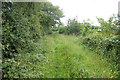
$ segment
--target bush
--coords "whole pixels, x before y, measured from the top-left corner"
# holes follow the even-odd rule
[[[67,26],[64,32],[66,32],[64,33],[69,35],[72,34],[78,35],[81,34],[82,27],[79,22],[75,19],[72,20],[70,19],[69,18]]]
[[[60,35],[61,34],[65,33],[65,27],[60,27],[59,30]]]
[[[97,36],[88,36],[84,38],[83,39],[82,43],[89,47],[90,49],[95,51],[96,53],[101,54],[104,56],[109,58],[113,61],[117,63],[118,63],[118,57],[120,54],[119,53],[119,49],[118,49],[120,46],[120,42],[118,39],[117,41],[115,37],[109,38],[105,38],[101,36],[100,38],[100,35],[95,35]]]

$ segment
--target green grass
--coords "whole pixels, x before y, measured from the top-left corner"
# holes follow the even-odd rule
[[[113,73],[110,67],[110,64],[104,59],[102,59],[99,55],[95,55],[97,54],[93,52],[88,50],[89,49],[83,49],[85,48],[79,45],[74,43],[76,42],[78,38],[73,36],[57,35],[53,34],[53,35],[50,36],[54,39],[47,38],[48,42],[49,42],[48,45],[50,45],[54,49],[50,49],[51,51],[52,52],[48,54],[48,52],[46,55],[48,59],[49,63],[43,66],[45,67],[49,67],[50,68],[45,68],[48,73],[45,74],[44,77],[48,77],[55,78],[55,77],[59,78],[64,77],[64,78],[75,77],[91,77],[102,78],[106,78],[115,77],[117,72],[115,70]],[[52,43],[51,45],[50,43],[51,43]],[[47,47],[49,48],[49,46]],[[44,74],[44,71],[43,72]]]
[[[19,66],[18,70],[20,71],[24,68],[21,67],[25,66],[25,72],[23,72],[21,73],[25,75],[20,76],[22,77],[37,78],[113,78],[117,77],[117,70],[115,67],[114,70],[111,68],[111,64],[107,62],[108,61],[104,59],[100,56],[86,48],[83,47],[83,45],[79,45],[78,40],[80,39],[77,37],[73,36],[69,36],[57,34],[54,34],[46,36],[38,42],[40,44],[36,43],[36,51],[32,52],[28,54],[22,54],[21,57],[18,57]],[[17,75],[21,75],[20,73]]]

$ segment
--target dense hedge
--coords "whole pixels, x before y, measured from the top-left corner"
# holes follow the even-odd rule
[[[14,76],[17,75],[17,77],[22,77],[25,75],[22,75],[22,72],[16,70],[21,69],[19,66],[19,62],[17,62],[16,58],[21,56],[18,55],[30,53],[37,51],[38,51],[38,49],[36,45],[36,44],[43,36],[48,34],[52,34],[52,32],[50,28],[59,22],[61,17],[63,16],[62,12],[59,8],[58,6],[54,6],[49,2],[42,2],[38,3],[34,2],[11,2],[2,2],[2,54],[3,58],[2,63],[2,67],[3,75],[2,73],[3,78],[5,77],[9,77],[9,78]],[[42,47],[39,51],[42,55],[43,50],[42,49]],[[17,67],[12,65],[16,64],[17,66]],[[11,73],[15,73],[14,75]],[[41,47],[43,46],[38,46]],[[17,68],[19,69],[16,69]]]
[[[23,2],[17,3],[3,2],[2,5],[2,44],[3,58],[9,58],[13,57],[15,53],[21,53],[21,51],[30,52],[35,48],[33,44],[35,42],[40,39],[43,35],[47,34],[51,34],[53,32],[50,29],[50,27],[55,25],[60,19],[62,16],[62,11],[58,8],[60,7],[54,6],[49,2],[34,3],[32,2]]]
[[[102,30],[101,32],[97,32],[96,30],[91,33],[88,34],[90,35],[85,36],[83,39],[82,43],[86,45],[91,49],[95,51],[96,51],[96,53],[100,54],[109,58],[111,59],[109,60],[111,60],[118,64],[120,63],[119,59],[120,53],[120,40],[119,36],[120,36],[119,32],[119,28],[116,26],[118,26],[118,22],[116,18],[118,17],[113,16],[111,17],[110,17],[108,21],[104,21],[104,19],[100,18],[98,18],[98,20],[101,25],[100,29]]]
[[[119,59],[118,59],[120,55],[120,49],[119,51],[120,45],[120,40],[119,39],[115,39],[118,37],[106,38],[101,37],[103,36],[97,35],[95,36],[89,37],[89,36],[84,38],[82,42],[83,44],[87,46],[92,50],[93,50],[97,53],[107,57],[114,61],[114,62],[119,63]]]

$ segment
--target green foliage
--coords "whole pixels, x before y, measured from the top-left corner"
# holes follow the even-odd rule
[[[79,22],[75,19],[72,20],[70,19],[69,18],[66,30],[66,32],[64,33],[69,34],[73,34],[77,35],[81,33],[80,30],[81,30],[81,26]]]
[[[53,34],[51,35],[47,35],[43,37],[40,41],[36,42],[34,47],[36,48],[36,51],[34,51],[30,53],[16,55],[16,58],[8,59],[3,59],[6,61],[2,61],[6,63],[2,64],[3,67],[6,68],[4,72],[4,78],[116,78],[118,73],[117,72],[116,68],[111,68],[111,66],[106,60],[101,58],[100,55],[97,55],[93,52],[87,49],[88,48],[84,49],[83,45],[79,45],[77,44],[78,40],[78,37],[73,36],[61,35],[57,34]]]
[[[59,31],[60,34],[65,33],[66,29],[65,27],[61,27],[60,26]]]
[[[108,21],[104,21],[104,19],[102,18],[97,18],[99,23],[100,23],[103,35],[104,34],[105,35],[109,35],[110,36],[112,34],[116,34],[116,31],[119,29],[117,28],[118,22],[117,18],[114,14],[112,17],[110,17]]]
[[[55,28],[51,28],[53,32],[54,31],[58,31],[58,28],[56,26]]]
[[[49,2],[34,3],[30,2],[26,3],[22,2],[23,3],[14,3],[16,2],[11,3],[3,2],[2,5],[2,49],[3,61],[2,67],[3,77],[6,78],[17,78],[21,77],[26,78],[53,78],[57,77],[58,78],[62,77],[69,78],[82,78],[87,77],[85,78],[102,77],[118,77],[120,76],[117,69],[120,65],[119,66],[120,46],[120,39],[117,18],[114,16],[110,17],[108,21],[103,21],[105,20],[101,18],[97,18],[99,22],[101,24],[101,28],[96,26],[95,25],[96,29],[91,30],[92,28],[91,24],[87,21],[82,23],[80,23],[75,19],[69,19],[66,27],[60,27],[63,26],[59,19],[64,16],[62,12],[59,8],[58,6],[54,6]],[[101,57],[101,55],[105,56],[107,60],[112,62],[114,63],[109,65],[107,61]],[[60,35],[56,34],[52,34],[52,31],[59,31]],[[80,39],[79,41],[81,45],[81,46],[77,44],[77,40],[80,35]],[[97,29],[101,29],[103,31],[99,32],[98,33]],[[58,26],[55,28],[50,28],[53,26],[55,27],[56,23]],[[63,35],[62,34],[63,33],[68,35],[70,35],[69,36]],[[71,35],[77,35],[77,37],[73,36],[70,36]],[[84,44],[86,48],[86,49],[83,48]],[[103,69],[101,71],[99,67]],[[50,34],[52,35],[47,35],[45,34]],[[100,55],[98,55],[94,54],[96,53]],[[88,47],[90,50],[87,49]],[[92,50],[94,51],[89,51]],[[112,69],[113,71],[110,70]]]
[[[24,63],[27,62],[27,61],[32,63],[31,65],[34,65],[34,67],[32,66],[30,67],[35,69],[31,70],[29,70],[29,74],[27,73],[26,74],[31,78],[31,77],[42,78],[105,78],[116,77],[117,73],[116,68],[111,69],[111,67],[105,59],[100,58],[100,56],[95,54],[95,53],[87,49],[85,49],[81,46],[79,46],[76,42],[78,38],[74,36],[69,36],[60,34],[52,34],[47,36],[42,40],[40,42],[44,49],[45,50],[43,55],[40,55],[44,57],[42,57],[39,59],[39,55],[31,55],[31,57],[27,56],[28,55],[24,55],[22,56],[26,56],[27,59],[23,61],[20,61]],[[40,62],[39,64],[39,60],[42,60],[44,62]],[[30,64],[26,63],[26,67],[27,66]],[[32,72],[34,73],[30,75],[29,75]],[[27,71],[27,69],[26,68],[26,73]],[[45,56],[43,56],[44,54]],[[111,71],[112,70],[114,71]]]
[[[90,22],[89,22],[90,20],[85,21],[83,23],[78,23],[76,19],[73,19],[73,20],[68,20],[68,25],[66,31],[69,34],[75,33],[75,32],[78,33],[81,32],[82,35],[81,36],[83,36],[83,42],[81,43],[86,44],[88,47],[90,47],[90,49],[99,49],[98,51],[99,52],[99,50],[103,51],[104,55],[110,56],[111,55],[112,56],[111,58],[113,57],[113,54],[114,56],[118,56],[119,53],[118,46],[119,46],[119,34],[117,34],[119,32],[119,28],[117,27],[118,26],[118,20],[117,20],[117,17],[115,17],[115,15],[113,15],[112,17],[110,17],[108,21],[104,21],[104,19],[101,18],[97,18],[98,19],[98,21],[101,24],[101,26],[91,26]],[[75,27],[78,24],[79,24],[78,27]],[[111,53],[111,54],[108,54],[108,53]],[[116,60],[119,58],[116,58]],[[101,31],[98,30],[100,29]],[[78,29],[79,31],[77,31]],[[110,48],[110,46],[112,47]],[[99,48],[101,48],[100,50]],[[116,41],[118,41],[116,42]],[[97,50],[96,50],[97,51]],[[102,53],[102,52],[101,52]],[[113,58],[114,59],[114,58]]]
[[[88,47],[90,47],[88,48],[94,51],[98,54],[105,56],[108,60],[109,61],[112,63],[116,63],[112,65],[116,65],[117,63],[117,65],[120,63],[119,60],[120,53],[119,55],[120,51],[119,49],[120,45],[120,41],[119,36],[120,35],[116,34],[119,30],[117,27],[118,25],[116,17],[110,17],[108,21],[108,22],[101,18],[98,18],[99,23],[100,21],[101,26],[102,27],[98,28],[103,30],[100,32],[98,32],[94,31],[85,37],[83,37],[82,42],[82,43]]]
[[[98,35],[94,36],[89,36],[84,38],[83,40],[83,44],[87,45],[90,49],[94,50],[99,54],[101,54],[110,58],[112,59],[110,60],[114,60],[117,64],[118,62],[118,57],[116,56],[119,56],[118,49],[119,45],[120,45],[119,41],[114,38],[103,38],[102,36]]]
[[[85,21],[81,24],[83,26],[82,33],[83,36],[85,36],[90,33],[91,24],[89,22]]]
[[[48,2],[42,2],[38,3],[32,2],[23,2],[19,3],[15,2],[11,3],[12,2],[3,2],[2,5],[2,44],[2,51],[3,59],[7,59],[5,60],[3,60],[3,65],[7,65],[5,66],[3,66],[3,77],[11,77],[15,74],[11,75],[13,73],[19,73],[15,71],[17,70],[15,69],[17,68],[13,69],[13,72],[11,71],[12,63],[15,63],[13,62],[9,63],[7,60],[13,61],[10,59],[15,58],[16,58],[17,55],[22,54],[31,53],[32,51],[36,51],[37,49],[35,46],[35,42],[38,42],[44,35],[48,34],[52,34],[52,32],[50,28],[56,24],[59,24],[56,22],[59,22],[61,17],[63,17],[63,14],[61,10],[57,6],[53,6],[52,3]],[[26,76],[24,75],[22,76],[18,76],[16,77],[21,77]],[[40,48],[39,52],[42,51]],[[23,74],[21,73],[18,75],[22,75]],[[7,69],[10,68],[10,70]],[[41,53],[42,55],[42,52]]]
[[[53,6],[50,2],[34,3],[30,2],[32,3],[10,3],[4,2],[2,5],[2,26],[3,26],[2,30],[3,42],[2,40],[3,49],[3,53],[4,53],[3,57],[10,57],[15,53],[13,52],[17,53],[21,51],[26,48],[26,50],[30,52],[32,50],[34,50],[33,43],[34,42],[35,42],[39,39],[40,39],[42,35],[46,34],[50,34],[53,32],[50,29],[50,27],[55,25],[59,19],[59,22],[61,17],[62,17],[62,13],[58,6]],[[55,11],[57,10],[58,12]]]
[[[82,25],[82,34],[84,34],[80,37],[79,41],[81,46],[82,45],[85,45],[85,48],[88,48],[98,54],[103,56],[103,58],[106,58],[111,64],[112,62],[112,67],[118,69],[118,71],[120,70],[119,66],[120,67],[119,63],[120,64],[119,58],[120,54],[119,55],[120,51],[120,43],[119,32],[118,23],[117,16],[116,18],[114,14],[112,17],[110,17],[108,21],[103,21],[105,20],[101,18],[97,18],[99,22],[102,25],[99,27],[95,26],[93,26],[97,28],[96,29],[92,29],[92,26],[91,28],[90,23],[86,22],[85,21]],[[101,31],[98,31],[98,29],[101,29]],[[120,76],[118,73],[118,77]]]
[[[88,34],[89,34],[91,26],[89,22],[87,20],[86,22],[84,21],[83,23],[79,23],[76,18],[72,19],[73,20],[69,19],[68,21],[68,24],[67,25],[64,29],[63,31],[63,29],[59,31],[62,31],[62,34],[64,31],[65,34],[70,35],[70,34],[78,36],[79,35],[83,35],[84,36]],[[61,29],[61,28],[60,27],[60,29]]]

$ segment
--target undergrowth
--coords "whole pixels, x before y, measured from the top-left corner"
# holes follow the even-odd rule
[[[79,41],[78,43],[79,38],[74,36],[69,36],[57,34],[53,34],[44,37],[37,43],[35,43],[36,47],[34,51],[30,53],[16,55],[16,58],[8,59],[6,59],[2,65],[3,68],[6,67],[9,69],[4,72],[8,72],[3,74],[5,74],[4,77],[9,78],[20,78],[18,77],[25,78],[116,78],[118,73],[116,68],[111,68],[111,64],[106,61],[108,60],[104,59],[92,51],[91,51],[88,49],[83,47],[83,45],[79,45]]]

